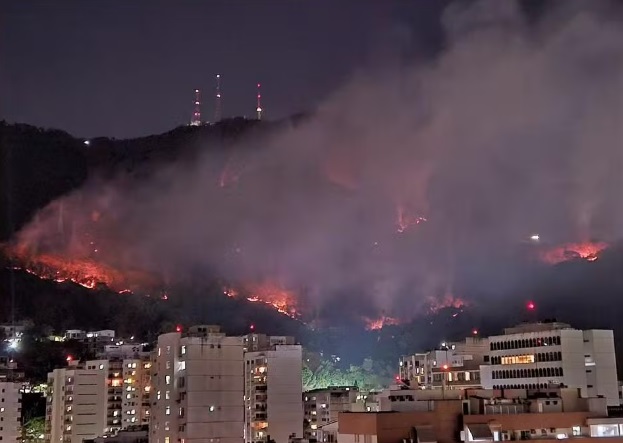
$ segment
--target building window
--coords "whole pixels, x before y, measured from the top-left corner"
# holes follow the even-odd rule
[[[573,426],[572,429],[572,435],[575,436],[580,436],[581,434],[581,427],[579,426]]]
[[[164,439],[164,443],[170,443],[170,437],[168,436],[167,435]]]
[[[534,363],[535,361],[535,356],[533,355],[521,355],[517,356],[506,356],[501,358],[501,365],[518,364],[527,364]]]
[[[170,398],[170,391],[166,391],[165,394],[165,399],[169,400]]]
[[[171,377],[170,375],[166,375],[165,377],[165,381],[166,385],[170,385],[171,383]]]
[[[165,411],[165,415],[170,415],[171,409],[170,411],[170,406],[166,406]]]
[[[181,348],[181,353],[182,355],[186,354],[186,347],[184,344]]]

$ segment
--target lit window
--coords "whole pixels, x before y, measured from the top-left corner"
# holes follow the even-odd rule
[[[99,367],[100,370],[103,370],[104,369],[104,365],[102,364],[100,364]]]
[[[157,399],[160,400],[161,398],[161,391],[157,391]]]
[[[171,383],[171,377],[170,375],[166,375],[165,377],[165,381],[166,385],[170,385]]]
[[[161,348],[158,348],[158,356],[161,356]]]
[[[179,370],[183,370],[187,369],[184,367],[186,366],[185,363],[186,363],[185,361],[181,361],[180,363],[179,361]]]
[[[131,399],[132,395],[133,394],[127,394],[126,397],[126,399]]]
[[[170,437],[168,436],[167,435],[164,439],[164,443],[170,443]]]
[[[581,434],[581,427],[579,426],[573,426],[572,428],[572,432],[573,436],[580,436]]]
[[[171,411],[170,406],[166,406],[165,411],[165,415],[170,415]]]
[[[181,347],[181,353],[182,355],[186,354],[186,347],[185,345]]]
[[[533,355],[521,355],[519,356],[509,356],[501,357],[501,364],[505,365],[514,364],[527,364],[534,363],[535,361],[535,356]]]
[[[209,408],[209,411],[212,412],[215,410],[215,406],[213,405],[212,404]]]
[[[170,391],[166,391],[165,394],[165,399],[168,399],[166,400],[170,399]]]

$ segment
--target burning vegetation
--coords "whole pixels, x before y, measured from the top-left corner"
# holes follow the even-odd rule
[[[262,282],[264,283],[250,284],[245,285],[239,290],[229,287],[225,287],[222,292],[227,296],[233,298],[244,298],[250,302],[256,302],[266,304],[281,313],[295,319],[301,319],[300,309],[298,307],[297,296],[294,292],[286,289],[281,285],[271,282]]]
[[[604,242],[584,242],[580,243],[569,243],[561,245],[545,250],[540,253],[540,259],[544,262],[552,265],[567,261],[578,259],[583,259],[589,261],[593,261],[597,260],[601,252],[608,247],[608,244]]]

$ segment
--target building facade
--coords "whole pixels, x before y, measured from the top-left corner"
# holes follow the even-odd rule
[[[266,349],[246,352],[245,357],[245,443],[252,443],[266,442],[269,438],[278,442],[286,442],[292,436],[303,437],[303,405],[301,400],[302,386],[302,349],[300,345],[290,344],[285,344],[294,340],[290,337],[280,337],[274,338],[268,337]],[[260,340],[256,339],[258,333],[244,337],[244,342],[253,344]],[[283,342],[284,344],[272,344],[276,342]]]
[[[104,433],[107,427],[107,405],[108,397],[107,393],[106,376],[103,370],[68,367],[69,368],[56,369],[48,375],[48,391],[46,395],[46,427],[45,442],[61,442],[65,443],[80,442],[85,439],[92,439]]]
[[[489,345],[489,338],[469,337],[462,342],[442,343],[439,348],[428,352],[404,356],[399,360],[399,374],[402,381],[417,389],[464,389],[481,387],[480,372],[480,365],[488,363]]]
[[[0,439],[4,442],[16,442],[21,440],[21,383],[6,381],[0,381]]]
[[[93,439],[99,436],[115,435],[120,430],[129,426],[148,423],[150,414],[149,394],[151,389],[149,356],[136,359],[123,359],[117,358],[90,360],[82,363],[70,361],[67,368],[56,369],[48,375],[48,383],[46,421],[46,441],[81,442],[85,439]]]
[[[304,415],[305,423],[304,437],[311,442],[320,441],[324,441],[320,437],[320,430],[328,425],[337,421],[339,412],[352,411],[360,397],[358,389],[353,386],[341,386],[339,387],[331,387],[324,389],[319,389],[308,391],[303,394]],[[330,432],[325,428],[325,434]]]
[[[504,388],[516,388],[541,389],[554,385],[580,389],[584,397],[606,397],[609,406],[619,406],[618,386],[613,331],[609,330],[577,330],[564,323],[550,322],[525,324],[506,329],[504,335],[490,337],[489,363],[481,367],[482,386],[489,389]]]
[[[150,427],[150,441],[154,443],[242,443],[244,439],[244,354],[242,337],[228,337],[216,326],[194,326],[185,334],[178,332],[159,335],[152,363],[152,405]]]

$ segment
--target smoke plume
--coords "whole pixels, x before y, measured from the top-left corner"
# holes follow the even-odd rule
[[[621,238],[623,207],[618,196],[623,184],[622,163],[623,33],[616,8],[580,1],[529,20],[515,2],[491,0],[451,5],[444,15],[445,45],[432,60],[359,72],[325,101],[307,121],[262,137],[240,141],[227,163],[208,145],[196,163],[170,165],[145,181],[130,186],[123,180],[97,181],[49,206],[21,232],[17,242],[72,255],[88,244],[88,253],[116,266],[153,270],[174,278],[189,269],[234,280],[254,281],[269,278],[305,292],[317,304],[353,308],[363,315],[381,311],[393,316],[408,317],[420,312],[432,300],[509,287],[512,282],[502,264],[512,250],[538,232],[541,241],[553,244],[594,239],[612,241]],[[61,209],[66,223],[96,225],[87,244],[80,233],[73,244],[53,245]],[[505,282],[485,287],[475,275]],[[471,282],[471,288],[461,287],[460,281]]]

